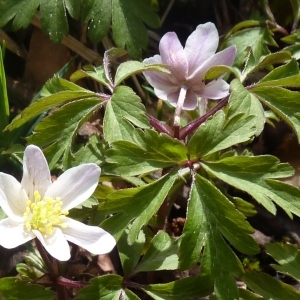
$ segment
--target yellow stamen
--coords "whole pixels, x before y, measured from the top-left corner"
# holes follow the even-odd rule
[[[63,222],[66,216],[70,212],[66,211],[63,211],[62,208],[63,203],[59,197],[56,197],[55,199],[48,197],[42,200],[39,191],[34,191],[34,201],[28,200],[26,203],[26,208],[24,213],[25,229],[29,231],[34,229],[39,231],[43,234],[48,235],[52,233],[55,227],[67,228],[67,225]]]

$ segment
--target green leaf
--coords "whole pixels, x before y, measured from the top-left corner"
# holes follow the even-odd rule
[[[294,288],[289,285],[279,281],[267,274],[261,273],[252,272],[248,272],[241,278],[251,290],[255,292],[264,297],[264,299],[275,300],[280,300],[284,299],[293,300],[298,300],[300,297],[300,293],[295,290]]]
[[[34,134],[28,138],[28,142],[39,146],[40,147],[45,148],[44,151],[45,155],[48,159],[49,167],[53,168],[59,159],[63,156],[63,163],[65,168],[67,168],[72,154],[72,143],[75,135],[80,127],[92,114],[96,110],[102,105],[97,98],[90,98],[71,102],[56,110],[50,115],[42,120],[34,129]]]
[[[169,236],[169,234],[163,231],[159,231],[154,237],[151,242],[146,252],[139,263],[135,268],[134,273],[151,271],[168,270],[173,270],[178,269],[178,263],[179,265],[178,256],[178,252],[179,248],[178,241],[173,238]]]
[[[166,65],[158,64],[150,64],[137,61],[127,61],[125,62],[120,64],[116,72],[114,85],[116,86],[120,85],[120,83],[130,76],[136,73],[138,73],[146,71],[154,71],[166,73],[170,74],[170,71],[168,70]]]
[[[218,78],[226,73],[233,73],[237,79],[238,77],[239,79],[240,75],[237,69],[230,66],[222,65],[217,65],[219,66],[214,66],[209,69],[208,70],[205,74],[202,80],[205,81],[210,81]]]
[[[251,57],[252,58],[254,59],[254,57],[250,54],[248,62],[243,71],[242,76],[243,79],[240,81],[244,81],[244,80],[248,75],[261,69],[269,67],[274,65],[275,64],[281,63],[287,61],[291,59],[291,54],[287,51],[282,51],[275,53],[271,53],[267,55],[263,56],[260,57],[258,61],[254,61],[250,62]]]
[[[131,221],[133,222],[128,235],[128,240],[129,244],[133,244],[138,236],[141,229],[151,218],[159,208],[167,196],[177,177],[177,170],[174,171],[154,182],[145,186],[121,190],[112,193],[107,196],[107,200],[99,205],[99,209],[102,214],[115,214],[104,221],[101,225],[101,227],[106,229],[113,234],[116,239],[119,239],[124,230]]]
[[[188,144],[189,155],[191,159],[200,158],[243,142],[248,141],[256,134],[257,135],[262,131],[265,119],[264,112],[261,105],[241,84],[237,79],[232,82],[232,92],[229,103],[229,109],[226,113],[220,109],[212,118],[208,120],[198,128]]]
[[[281,244],[275,243],[277,244],[268,244],[266,245],[266,249],[267,253],[273,257],[280,265],[271,264],[272,267],[279,272],[293,277],[297,280],[300,281],[300,251],[295,246],[287,244]]]
[[[158,27],[160,23],[157,14],[153,11],[150,0],[142,0],[138,1],[130,0],[112,0],[96,1],[90,0],[82,2],[83,8],[83,18],[84,22],[90,21],[88,34],[92,41],[97,42],[103,38],[106,35],[110,25],[112,22],[113,38],[117,46],[121,48],[127,48],[130,54],[134,58],[140,58],[142,53],[142,49],[147,47],[148,35],[143,22],[152,27]]]
[[[28,27],[30,23],[36,12],[36,11],[40,4],[40,0],[13,0],[9,1],[5,0],[0,0],[0,27],[2,27],[6,24],[13,19],[12,24],[12,29],[15,30]]]
[[[64,35],[68,34],[69,29],[67,20],[66,16],[66,12],[64,0],[40,0],[41,28],[42,26],[43,31],[48,33],[52,41],[56,43],[60,43]]]
[[[90,284],[80,290],[78,294],[75,298],[75,300],[86,300],[107,299],[116,300],[120,299],[125,300],[140,300],[140,298],[128,289],[123,287],[123,277],[116,275],[110,274],[112,275],[106,275],[94,278],[90,280]]]
[[[41,285],[30,284],[26,281],[19,280],[14,277],[0,278],[0,300],[29,300],[27,299],[35,300],[54,300],[55,295],[52,291],[48,289],[44,289]]]
[[[258,86],[257,88],[255,85],[251,91],[262,103],[266,105],[282,118],[285,121],[291,126],[292,126],[296,133],[299,141],[300,141],[300,101],[299,103],[300,92],[294,91],[290,91],[284,88],[275,86]]]
[[[81,3],[79,1],[75,0],[64,0],[65,4],[66,7],[71,17],[75,19],[79,19],[80,15],[81,7]]]
[[[109,88],[110,84],[106,76],[104,67],[103,65],[96,67],[95,67],[91,65],[86,65],[88,66],[84,66],[83,69],[79,70],[75,72],[71,75],[70,80],[74,82],[79,80],[83,78],[89,77],[99,82],[105,86]]]
[[[233,34],[241,30],[246,28],[257,27],[260,25],[260,22],[256,20],[245,20],[247,21],[243,21],[235,25],[228,33],[225,38],[227,38]]]
[[[213,290],[212,285],[208,284],[207,279],[201,276],[197,276],[195,277],[190,277],[181,279],[171,282],[164,284],[159,284],[145,285],[141,288],[150,296],[156,300],[185,300],[208,296]]]
[[[285,163],[279,163],[279,160],[275,157],[266,155],[264,156],[241,156],[225,158],[217,162],[203,162],[202,166],[209,172],[221,180],[236,188],[246,192],[254,198],[260,203],[269,211],[275,215],[276,208],[273,202],[280,206],[289,216],[293,213],[299,216],[300,214],[300,204],[298,200],[300,196],[300,191],[298,188],[273,179],[290,177],[294,172],[292,167]]]
[[[94,97],[97,96],[92,92],[84,89],[72,83],[62,79],[56,78],[55,84],[49,85],[49,89],[63,89],[68,89],[54,94],[38,100],[23,110],[21,114],[16,117],[6,128],[5,130],[12,130],[19,127],[35,117],[39,115],[44,112],[47,112],[50,108],[64,104],[67,102],[77,100]],[[102,100],[97,97],[98,101]],[[47,93],[51,93],[48,89]]]
[[[2,132],[4,128],[8,125],[9,119],[9,103],[7,94],[6,79],[4,67],[3,62],[3,58],[5,51],[5,43],[0,49],[0,132]]]
[[[112,143],[111,148],[106,151],[106,161],[113,165],[103,165],[105,173],[111,173],[132,176],[139,175],[186,162],[188,158],[187,155],[187,148],[178,140],[172,138],[165,134],[160,134],[153,130],[136,130],[134,133],[133,138],[135,142],[119,141]],[[158,148],[157,145],[161,145]]]
[[[252,228],[245,219],[245,216],[238,211],[234,206],[217,188],[204,178],[196,174],[193,183],[190,198],[188,204],[188,210],[186,223],[183,232],[183,236],[180,248],[180,258],[181,268],[186,269],[190,268],[198,262],[201,249],[207,242],[210,236],[215,234],[212,231],[220,232],[236,249],[243,253],[251,255],[258,253],[259,249],[257,244],[249,234],[253,232]]]
[[[140,258],[141,258],[142,252],[144,248],[145,242],[146,240],[144,232],[141,230],[138,235],[135,241],[134,241],[131,246],[128,242],[128,237],[129,229],[126,229],[123,233],[119,241],[118,242],[118,246],[119,254],[123,269],[124,275],[128,275],[132,273]]]
[[[111,98],[106,105],[106,109],[103,124],[103,129],[105,138],[108,143],[120,140],[125,140],[132,141],[132,136],[134,129],[133,125],[142,128],[149,128],[149,122],[146,116],[145,112],[145,108],[141,102],[140,98],[128,87],[124,86],[120,86],[115,89],[113,94]]]
[[[228,36],[222,45],[222,49],[226,48],[232,45],[236,45],[237,49],[237,54],[235,59],[234,66],[235,66],[241,69],[243,65],[247,59],[246,50],[249,56],[250,52],[253,56],[253,61],[258,62],[261,57],[266,55],[270,53],[267,45],[277,46],[277,45],[272,36],[274,34],[266,27],[251,27],[253,28],[248,28],[240,30]]]
[[[250,291],[243,288],[239,288],[239,300],[252,300],[263,299],[262,297],[258,295],[253,293]]]

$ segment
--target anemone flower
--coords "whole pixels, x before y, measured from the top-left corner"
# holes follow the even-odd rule
[[[178,107],[178,101],[182,102],[180,109],[189,110],[195,109],[199,98],[212,99],[219,99],[228,95],[229,90],[229,86],[221,77],[206,84],[202,81],[206,72],[212,67],[218,65],[232,65],[236,52],[236,46],[231,46],[215,54],[217,49],[219,40],[218,31],[213,23],[207,23],[198,26],[191,34],[186,41],[185,48],[182,46],[175,32],[167,32],[161,39],[159,45],[159,50],[160,54],[144,60],[147,63],[168,64],[171,74],[166,74],[148,71],[143,73],[150,85],[154,87],[154,92],[160,99],[169,101],[172,106]]]
[[[64,261],[70,259],[70,251],[68,241],[78,245],[94,254],[102,254],[110,252],[116,244],[115,239],[107,232],[96,226],[89,226],[67,217],[69,210],[80,204],[91,196],[97,186],[101,170],[96,164],[83,164],[68,170],[58,177],[56,181],[52,182],[48,164],[40,148],[30,145],[25,149],[23,161],[23,177],[20,184],[13,176],[4,173],[0,173],[0,205],[8,217],[0,221],[0,245],[6,248],[14,248],[35,238],[37,238],[51,256],[59,260]]]

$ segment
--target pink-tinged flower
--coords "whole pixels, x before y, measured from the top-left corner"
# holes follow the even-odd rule
[[[96,226],[89,226],[67,217],[69,210],[82,203],[92,195],[97,185],[101,171],[97,165],[91,163],[78,166],[70,169],[63,173],[56,181],[52,182],[48,164],[40,148],[30,145],[25,150],[23,162],[23,177],[20,184],[13,176],[4,173],[0,173],[0,205],[8,217],[0,221],[0,245],[6,248],[14,248],[35,238],[37,238],[48,252],[55,258],[62,261],[68,260],[70,257],[69,241],[95,254],[102,254],[110,252],[116,244],[115,239],[107,232]]]
[[[182,109],[188,110],[192,110],[196,108],[199,97],[209,99],[219,99],[228,95],[229,90],[229,86],[222,78],[212,81],[207,84],[203,83],[203,78],[208,69],[217,65],[232,65],[236,52],[236,46],[231,46],[215,54],[217,49],[219,40],[218,31],[213,23],[206,23],[197,27],[195,31],[191,33],[186,42],[185,49],[181,44],[175,32],[170,32],[165,34],[160,41],[159,48],[160,54],[144,60],[143,62],[164,64],[168,65],[172,74],[166,74],[155,72],[144,72],[146,79],[154,89],[155,94],[162,100],[168,100],[172,106],[176,107],[180,92],[183,87],[186,92]]]

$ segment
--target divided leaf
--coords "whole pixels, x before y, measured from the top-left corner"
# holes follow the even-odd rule
[[[35,127],[33,135],[28,138],[28,142],[39,146],[40,147],[45,148],[44,153],[48,160],[50,168],[53,168],[59,159],[63,156],[63,164],[65,169],[69,166],[72,154],[72,143],[75,135],[80,127],[92,114],[96,110],[102,105],[97,98],[90,98],[72,102],[67,104],[56,110],[50,115],[45,118]]]
[[[297,280],[300,281],[300,251],[295,246],[287,244],[267,244],[266,246],[266,250],[268,254],[272,256],[280,265],[271,264],[272,267],[279,272],[293,277]]]
[[[114,191],[116,192],[107,195],[107,200],[99,205],[99,211],[104,215],[112,214],[114,215],[107,219],[101,224],[101,227],[109,231],[117,239],[119,239],[122,233],[130,222],[133,222],[128,235],[128,240],[129,244],[133,244],[136,240],[142,227],[146,224],[157,211],[165,199],[178,176],[176,169],[165,176],[154,182],[145,186]]]
[[[294,186],[274,180],[278,178],[285,178],[293,175],[294,171],[287,163],[280,163],[276,157],[267,155],[263,156],[244,156],[228,157],[216,162],[203,162],[202,166],[210,173],[228,184],[233,186],[238,189],[244,191],[250,195],[260,203],[269,211],[274,214],[276,213],[276,208],[273,202],[274,202],[284,210],[290,217],[292,213],[300,216],[300,204],[298,200],[300,197],[300,190]]]
[[[152,130],[146,129],[145,131],[139,130],[135,130],[134,135],[131,137],[134,141],[117,141],[111,144],[111,148],[107,150],[106,154],[107,156],[106,160],[109,164],[103,165],[104,172],[123,175],[132,176],[143,174],[164,168],[180,164],[187,161],[187,148],[178,140],[172,138],[165,134],[160,134]]]
[[[258,253],[259,249],[257,244],[249,234],[253,232],[252,228],[245,219],[245,216],[237,210],[234,206],[215,186],[206,179],[196,174],[193,183],[190,198],[188,204],[188,210],[186,223],[183,232],[183,236],[180,248],[180,256],[181,268],[186,269],[190,268],[198,262],[200,257],[201,249],[206,246],[211,238],[211,243],[214,238],[222,240],[220,233],[238,250],[243,253],[250,255]],[[217,251],[212,249],[210,251]]]
[[[150,128],[149,122],[146,116],[145,112],[145,108],[141,102],[140,98],[128,87],[124,86],[120,86],[115,89],[113,94],[111,98],[106,105],[106,109],[103,124],[104,135],[107,142],[110,143],[120,140],[132,141],[132,137],[134,130],[133,124],[134,125],[141,128]]]
[[[90,280],[89,285],[81,289],[75,299],[76,300],[104,299],[110,299],[115,300],[119,299],[126,300],[140,300],[140,298],[135,294],[128,289],[123,287],[123,277],[118,275],[110,274],[111,275],[106,275],[94,278]]]
[[[280,300],[285,299],[294,300],[298,300],[300,297],[300,293],[298,292],[291,286],[282,282],[281,282],[267,274],[263,273],[259,273],[252,271],[253,272],[248,272],[241,278],[251,290],[255,292],[264,297],[264,299]]]
[[[239,143],[248,141],[255,135],[259,135],[264,127],[265,118],[263,109],[259,101],[248,92],[241,84],[238,80],[234,80],[231,85],[232,93],[229,102],[229,108],[226,114],[222,109],[216,113],[212,118],[208,120],[198,128],[188,144],[189,155],[191,159],[202,157],[230,147]]]
[[[135,268],[134,273],[151,271],[168,270],[173,270],[178,269],[178,263],[179,265],[178,257],[179,245],[179,241],[173,238],[167,233],[163,231],[159,231],[154,237],[151,242],[146,252],[143,256],[141,260]]]

